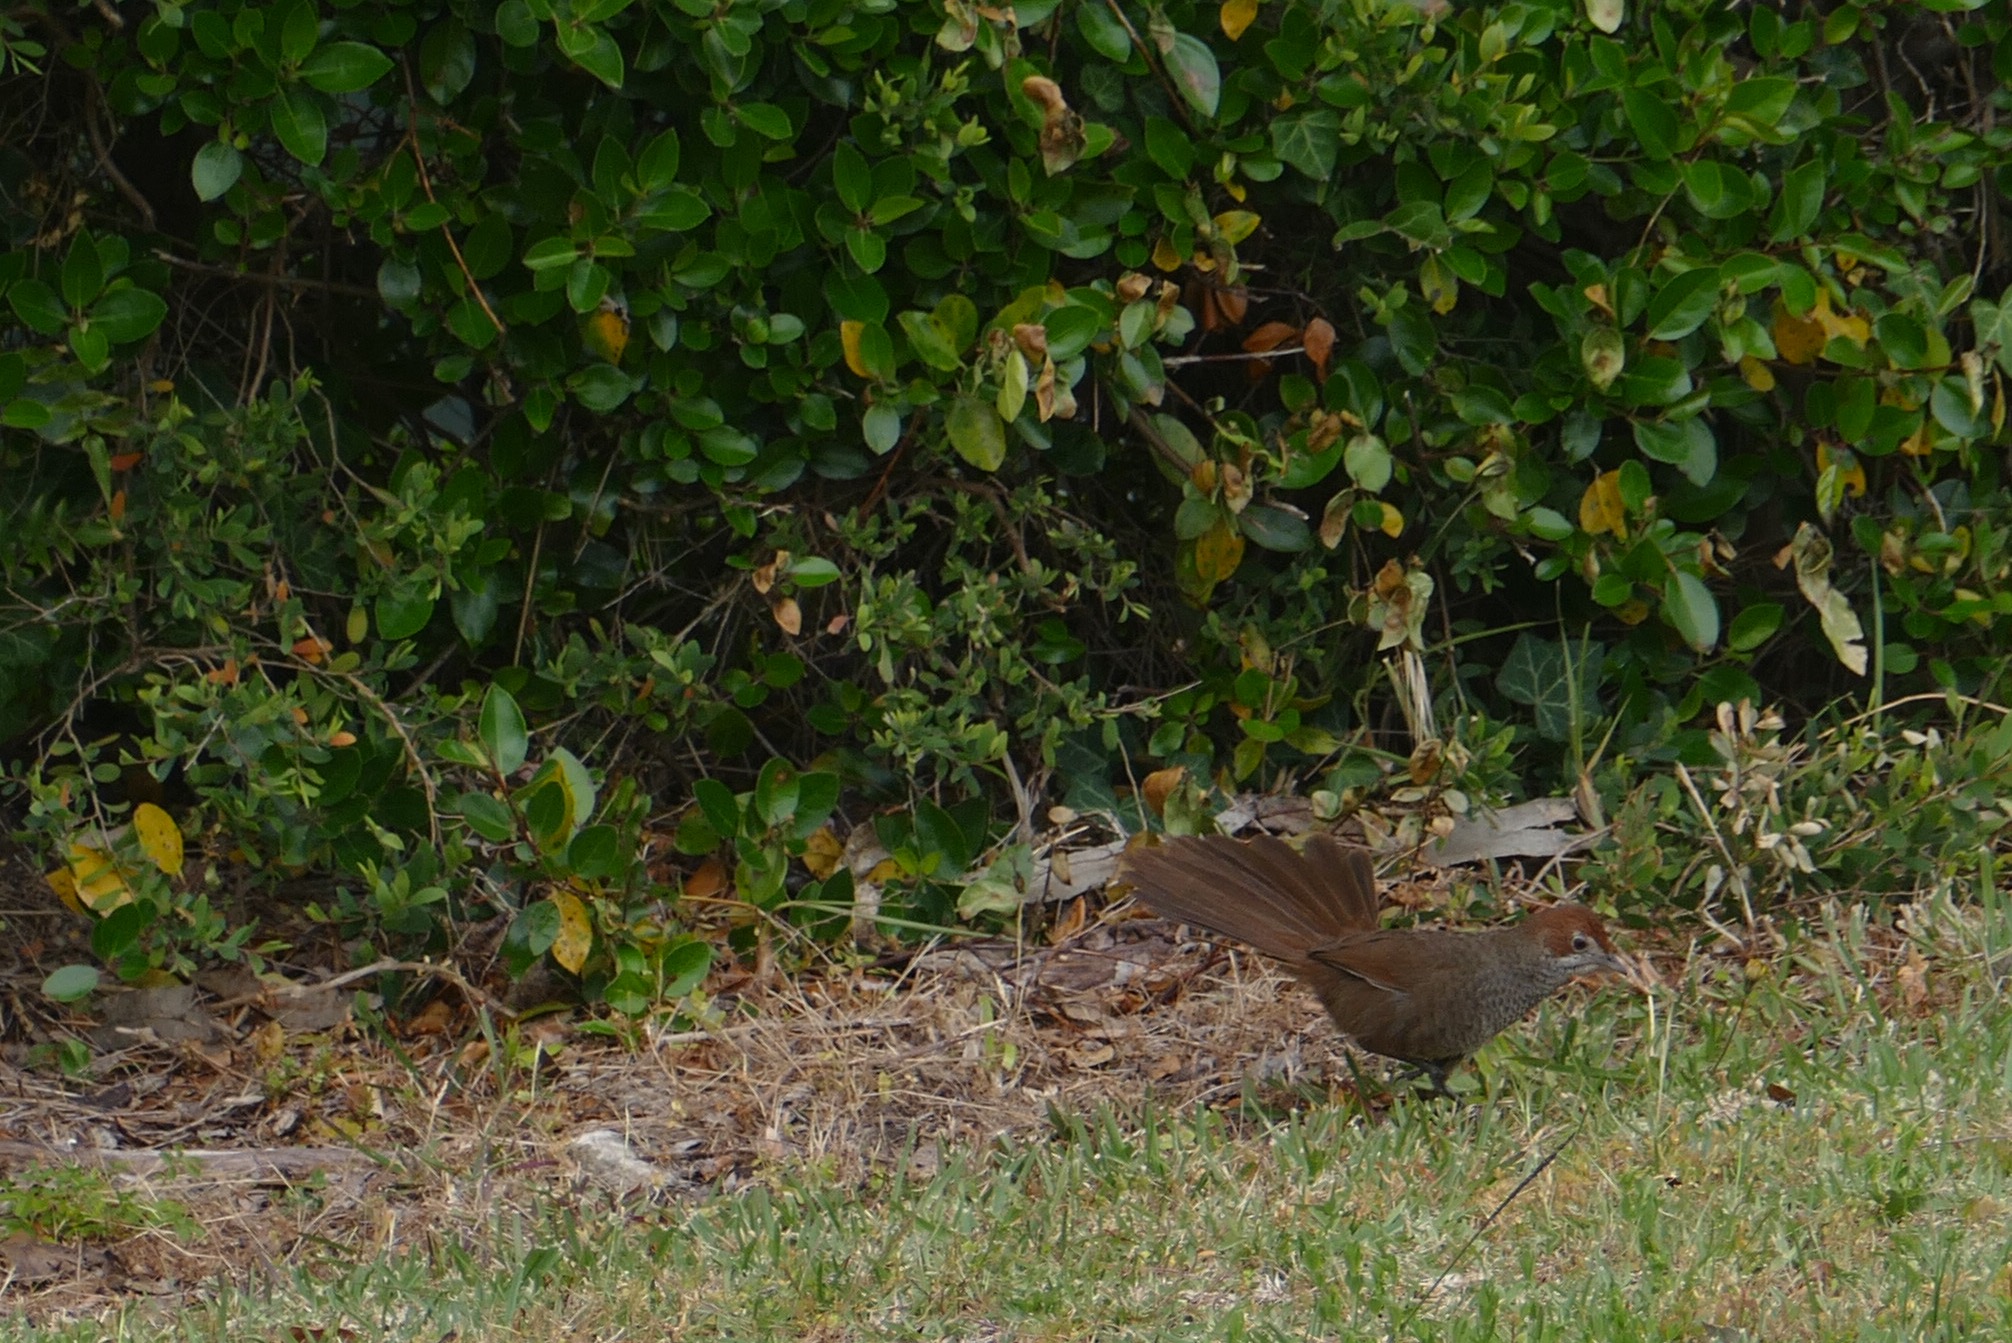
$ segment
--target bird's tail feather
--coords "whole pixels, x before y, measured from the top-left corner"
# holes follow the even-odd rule
[[[1218,836],[1178,838],[1126,854],[1118,875],[1157,913],[1249,944],[1266,954],[1288,962],[1305,961],[1309,950],[1350,933],[1372,930],[1378,926],[1378,905],[1369,854],[1322,835],[1310,840],[1303,855],[1275,837],[1261,836],[1246,842]]]

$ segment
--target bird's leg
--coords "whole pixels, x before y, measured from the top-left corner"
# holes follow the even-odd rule
[[[1446,1064],[1428,1061],[1406,1062],[1410,1077],[1428,1080],[1432,1085],[1428,1088],[1421,1088],[1416,1093],[1422,1100],[1444,1100],[1457,1103],[1460,1097],[1447,1086],[1447,1080],[1450,1070]]]

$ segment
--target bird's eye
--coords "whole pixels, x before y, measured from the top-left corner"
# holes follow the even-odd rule
[[[1589,949],[1590,941],[1584,933],[1578,933],[1573,936],[1571,944],[1572,948],[1575,952],[1583,952]]]

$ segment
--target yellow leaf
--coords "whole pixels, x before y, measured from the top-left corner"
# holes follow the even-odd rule
[[[1245,539],[1227,523],[1219,519],[1210,530],[1198,538],[1195,544],[1195,565],[1198,575],[1207,582],[1227,581],[1235,572],[1244,553]]]
[[[132,821],[140,847],[147,857],[163,872],[170,876],[180,876],[183,870],[184,856],[183,837],[172,817],[162,808],[152,802],[143,802],[136,807]]]
[[[1871,335],[1869,323],[1854,311],[1840,314],[1833,310],[1827,290],[1819,290],[1817,303],[1812,315],[1822,328],[1827,339],[1845,339],[1862,349]]]
[[[70,870],[66,866],[45,874],[45,880],[66,907],[78,915],[87,915],[88,911],[79,899],[74,878]]]
[[[1457,304],[1459,289],[1458,280],[1448,266],[1435,254],[1428,254],[1421,264],[1419,280],[1422,295],[1427,299],[1434,312],[1440,315],[1450,314]]]
[[[567,891],[557,891],[547,898],[559,916],[559,928],[550,949],[554,960],[570,973],[579,974],[592,947],[593,935],[591,920],[585,907],[578,897]]]
[[[1390,503],[1385,502],[1380,504],[1381,510],[1381,519],[1378,527],[1386,536],[1395,539],[1401,535],[1405,525],[1404,515]]]
[[[1769,366],[1763,361],[1752,355],[1743,355],[1739,362],[1739,367],[1742,377],[1752,389],[1764,393],[1773,390],[1776,385],[1776,380]]]
[[[603,299],[600,307],[585,322],[586,343],[590,349],[611,364],[619,365],[629,339],[630,325],[626,312],[609,300]]]
[[[1254,20],[1259,8],[1257,0],[1224,0],[1219,12],[1220,25],[1224,35],[1234,42],[1240,38]]]
[[[806,839],[806,845],[802,860],[809,871],[820,880],[828,878],[836,871],[842,859],[844,847],[828,826],[821,826]]]
[[[1844,488],[1856,497],[1865,496],[1867,489],[1867,479],[1863,468],[1849,452],[1843,452],[1840,476]],[[1819,441],[1816,454],[1818,469],[1820,473],[1828,470],[1841,454],[1834,454],[1827,442]]]
[[[863,361],[860,344],[865,324],[859,320],[841,320],[840,330],[844,361],[850,371],[862,379],[871,377]]]
[[[1930,455],[1935,447],[1930,430],[1930,421],[1924,420],[1923,424],[1900,444],[1900,451],[1904,454],[1917,457]],[[1858,493],[1863,494],[1863,471],[1859,468],[1858,475],[1861,485]]]
[[[1151,258],[1154,265],[1165,273],[1177,270],[1181,263],[1180,255],[1169,240],[1164,235],[1156,241]]]
[[[69,871],[75,892],[82,903],[95,913],[102,916],[134,900],[134,896],[109,851],[74,842],[68,849]]]
[[[1625,509],[1618,484],[1619,472],[1615,470],[1600,474],[1583,494],[1579,506],[1580,528],[1590,535],[1610,533],[1620,537],[1625,532]]]
[[[1626,625],[1636,625],[1642,623],[1650,613],[1650,609],[1646,603],[1639,599],[1631,598],[1615,609],[1615,614]]]
[[[1249,211],[1235,210],[1221,213],[1213,217],[1213,222],[1225,242],[1233,246],[1249,238],[1261,222],[1261,216]]]
[[[1817,320],[1794,316],[1780,301],[1775,304],[1771,330],[1778,353],[1791,364],[1804,365],[1813,363],[1824,347],[1825,339],[1823,327]]]

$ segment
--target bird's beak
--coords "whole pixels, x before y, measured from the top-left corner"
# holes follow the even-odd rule
[[[1638,992],[1646,994],[1652,992],[1659,980],[1653,971],[1633,958],[1616,953],[1606,953],[1601,956],[1599,968],[1610,971],[1622,979]]]

